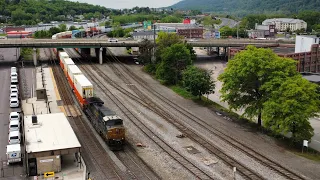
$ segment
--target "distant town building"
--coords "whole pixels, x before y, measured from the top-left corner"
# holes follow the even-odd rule
[[[274,18],[272,19],[267,19],[262,22],[262,25],[275,25],[275,29],[278,31],[282,32],[287,30],[289,27],[290,31],[294,31],[303,29],[307,29],[307,23],[304,21],[299,19],[285,18]]]
[[[191,24],[193,23],[191,19],[190,22],[190,24],[188,20],[183,23],[155,23],[156,29],[158,29],[161,31],[165,31],[167,30],[171,32],[176,32],[177,34],[182,36],[186,38],[203,38],[204,29],[201,27],[195,24]]]
[[[305,72],[320,73],[320,49],[319,38],[318,38],[314,36],[297,36],[296,39],[296,44],[294,45],[285,45],[281,44],[277,46],[269,47],[268,48],[272,49],[278,56],[283,57],[291,58],[297,61],[297,71],[300,72]],[[234,58],[235,54],[244,49],[242,48],[229,48],[228,55],[229,53],[229,58]]]
[[[248,37],[251,38],[274,38],[275,36],[276,31],[275,29],[275,25],[260,25],[256,24],[254,30],[247,30],[248,34]]]
[[[152,31],[141,31],[137,32],[133,32],[132,36],[134,39],[135,40],[139,40],[143,39],[154,40],[154,32]],[[157,34],[156,32],[155,38],[157,38]]]
[[[177,34],[186,38],[203,38],[204,30],[203,28],[187,28],[189,29],[184,28],[181,28],[177,29]]]

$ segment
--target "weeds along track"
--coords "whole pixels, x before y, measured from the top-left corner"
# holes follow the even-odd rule
[[[94,71],[101,77],[107,80],[109,83],[114,85],[116,89],[124,93],[126,92],[118,86],[116,86],[112,80],[108,77],[98,68],[92,68],[86,65],[80,65],[81,70],[86,73],[86,74],[102,91],[123,113],[127,118],[129,120],[145,135],[149,138],[171,157],[175,160],[191,173],[200,179],[212,179],[211,174],[206,173],[206,172],[199,168],[194,164],[186,158],[179,154],[176,150],[163,140],[161,138],[158,134],[154,133],[153,130],[148,127],[140,120],[114,95],[112,93],[107,87],[104,82],[103,82],[96,77],[93,72]],[[134,99],[138,98],[130,93],[128,94]],[[76,59],[81,62],[81,58],[74,58]],[[68,53],[73,53],[75,52],[68,51]]]
[[[103,148],[95,137],[92,131],[87,126],[85,120],[80,115],[76,117],[70,117],[68,118],[72,127],[76,134],[82,145],[82,150],[81,154],[83,155],[87,168],[90,170],[92,179],[111,179],[109,180],[118,179],[123,179],[123,174],[120,173],[120,170],[116,169],[111,162],[112,160]],[[57,61],[54,60],[51,49],[45,49],[45,53],[47,57],[49,57],[53,72],[57,85],[62,100],[65,105],[75,105],[73,98],[72,99],[73,94],[65,76]],[[69,106],[63,106],[66,108]]]
[[[146,89],[150,93],[162,101],[171,108],[178,112],[209,132],[225,141],[248,156],[254,159],[259,162],[263,165],[267,167],[281,175],[289,179],[300,180],[307,179],[295,172],[270,159],[247,145],[228,134],[222,131],[216,127],[209,124],[206,121],[191,113],[187,110],[177,104],[166,97],[159,93],[154,89],[150,88],[146,82],[130,70],[127,66],[120,62],[117,58],[113,56],[113,60],[117,62],[118,66],[126,73],[132,78],[141,86]],[[193,139],[198,142],[209,150],[212,148],[207,145],[203,145],[208,143],[211,144],[204,139],[196,135],[191,129],[185,130],[183,129],[187,128],[179,122],[176,122],[180,120],[174,120],[172,123],[176,125],[183,132],[188,135],[189,138]],[[136,86],[129,86],[143,101],[156,110],[161,114],[165,114],[160,106],[155,105],[152,100],[139,91]],[[132,84],[128,79],[119,69],[119,68],[112,63],[110,63],[111,68],[125,83]],[[165,116],[167,120],[174,117],[166,115]],[[231,162],[230,161],[230,165],[235,163]],[[158,110],[162,110],[159,112]],[[240,169],[239,167],[236,168]]]

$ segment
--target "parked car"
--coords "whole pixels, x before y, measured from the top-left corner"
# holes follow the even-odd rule
[[[16,99],[14,98],[19,99],[18,93],[10,93],[10,99]]]
[[[17,112],[11,112],[9,116],[9,120],[12,121],[16,121],[16,120],[20,121],[20,114]]]
[[[18,84],[18,77],[16,76],[11,76],[11,84]]]
[[[20,121],[14,120],[12,121],[10,121],[9,126],[9,132],[16,131],[20,131]]]
[[[110,38],[109,37],[108,42],[118,42],[118,40],[114,38]]]
[[[11,90],[10,88],[10,93],[17,93],[18,95],[18,91],[19,92],[17,88],[12,88]]]
[[[12,84],[10,86],[10,90],[13,89],[18,89],[18,85]]]
[[[10,133],[9,131],[8,142],[10,144],[20,144],[21,140],[21,135],[19,131],[11,131]]]
[[[10,99],[10,107],[13,108],[18,108],[19,106],[19,100],[17,98],[14,98]]]

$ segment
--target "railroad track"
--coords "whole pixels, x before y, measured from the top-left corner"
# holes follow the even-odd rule
[[[192,120],[200,126],[216,136],[220,138],[245,154],[250,157],[256,160],[265,166],[276,172],[284,177],[289,179],[300,180],[306,179],[306,178],[291,170],[272,160],[250,147],[244,143],[229,135],[223,132],[218,128],[207,123],[207,122],[191,113],[185,109],[169,99],[148,86],[148,84],[134,73],[127,67],[114,57],[114,60],[118,62],[125,72],[137,82],[144,88],[148,90],[151,94],[160,99],[173,109],[188,118]],[[134,86],[129,86],[145,102],[153,107],[155,106],[151,99],[147,97],[143,94]],[[128,80],[115,65],[111,63],[112,69],[119,77],[123,79],[125,83],[132,83],[128,81]],[[194,133],[190,134],[190,129],[187,131],[183,131],[187,134],[192,138],[194,137]],[[195,139],[198,143],[202,139]],[[161,109],[161,107],[156,107],[157,109]],[[177,122],[173,122],[174,125]],[[205,140],[204,143],[208,143]],[[185,127],[181,128],[184,129]],[[163,113],[159,112],[161,114]]]
[[[119,169],[115,169],[117,168],[112,165],[112,160],[103,148],[95,137],[93,133],[86,125],[85,120],[80,116],[75,117],[68,117],[71,125],[82,145],[83,155],[88,169],[91,169],[91,175],[93,180],[108,179],[112,180],[115,179],[124,179],[122,174]],[[73,95],[62,70],[55,60],[53,58],[51,49],[45,49],[45,53],[50,59],[52,66],[53,73],[55,77],[59,92],[63,101],[65,105],[74,105],[74,101],[72,97]],[[65,106],[66,109],[69,106]]]
[[[195,164],[190,161],[186,158],[178,153],[178,152],[162,139],[159,135],[154,133],[152,129],[148,127],[140,120],[108,89],[106,85],[95,76],[91,69],[87,68],[89,67],[85,65],[80,65],[81,70],[86,73],[86,74],[102,91],[106,96],[110,98],[112,102],[116,105],[131,122],[134,123],[137,128],[138,128],[149,138],[156,144],[165,152],[177,162],[180,164],[192,174],[194,174],[197,178],[202,179],[212,179],[211,174],[206,172],[201,169]],[[104,77],[106,77],[97,67],[93,70],[98,73],[100,75]],[[81,64],[81,60],[79,57],[78,59]],[[69,53],[73,53],[74,52],[68,51]],[[112,82],[112,79],[107,79]],[[120,88],[117,87],[119,91]]]

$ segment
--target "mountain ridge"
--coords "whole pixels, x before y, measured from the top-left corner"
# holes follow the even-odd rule
[[[263,0],[265,1],[257,0],[230,0],[226,1],[222,0],[183,0],[169,7],[171,8],[185,10],[200,10],[204,12],[211,12],[231,14],[239,14],[245,15],[254,13],[258,14],[265,13],[271,13],[288,14],[297,13],[304,10],[311,10],[320,11],[320,0]]]

